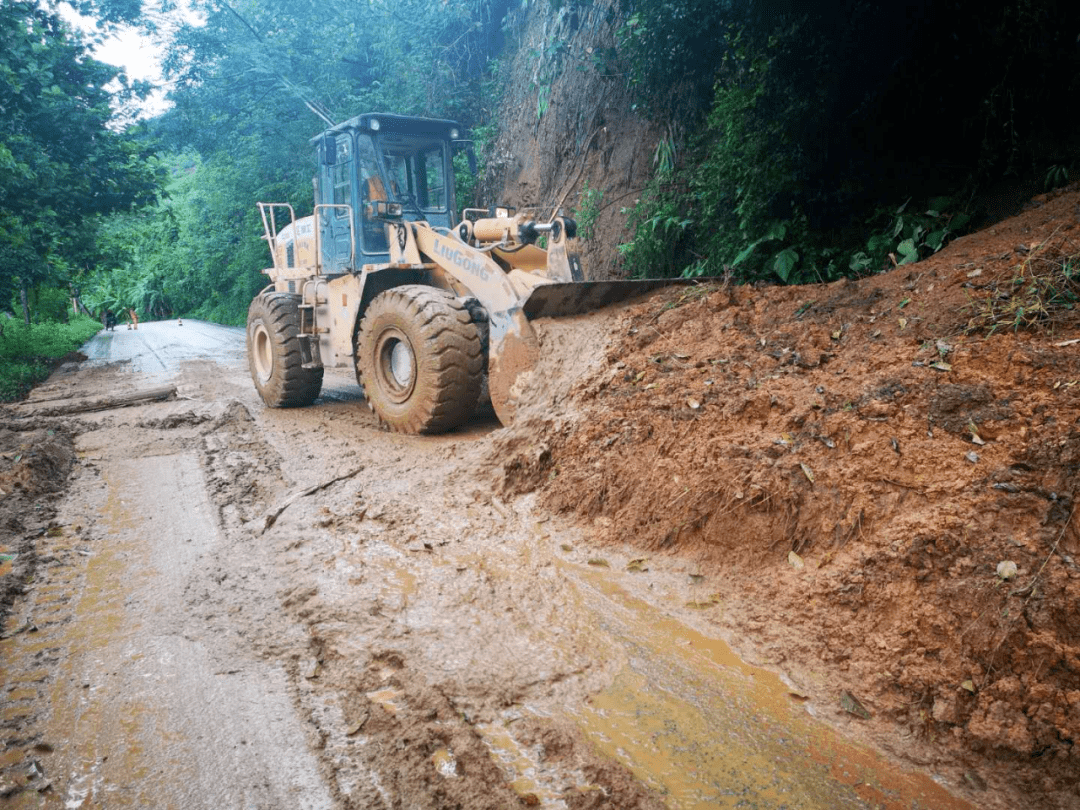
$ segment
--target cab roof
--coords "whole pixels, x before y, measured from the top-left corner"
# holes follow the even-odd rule
[[[310,140],[313,145],[317,144],[322,137],[354,130],[388,132],[399,134],[409,134],[434,136],[451,140],[451,130],[457,130],[459,137],[463,129],[457,122],[445,119],[437,119],[378,113],[367,113],[353,117],[330,128]]]

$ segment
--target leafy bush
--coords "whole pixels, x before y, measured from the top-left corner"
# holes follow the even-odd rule
[[[802,122],[813,116],[813,96],[794,93],[789,85],[771,80],[776,54],[798,41],[795,28],[771,39],[772,54],[744,44],[737,32],[730,33],[731,48],[721,61],[711,110],[702,129],[688,148],[680,167],[672,167],[673,160],[659,161],[672,150],[657,148],[659,172],[629,216],[634,239],[619,248],[627,269],[632,276],[720,275],[734,267],[742,280],[774,277],[793,282],[809,275],[813,268],[796,246],[806,240],[807,224],[796,198],[803,176],[800,145],[794,136]]]
[[[579,196],[579,204],[572,214],[578,227],[578,235],[585,240],[590,240],[593,236],[595,225],[600,213],[603,196],[603,190],[591,188],[586,179]]]
[[[674,118],[693,117],[707,98],[714,76],[714,61],[701,55],[722,53],[729,27],[734,20],[745,21],[749,4],[743,0],[621,0],[627,17],[618,32],[618,51],[627,59],[629,78],[643,104],[655,114]]]
[[[9,401],[22,398],[34,384],[47,377],[56,361],[78,348],[101,329],[101,323],[84,315],[74,317],[67,323],[54,322],[26,325],[17,321],[4,321],[0,335],[0,401]]]
[[[773,33],[764,43],[748,41],[732,28],[727,36],[728,50],[720,62],[710,111],[676,163],[670,139],[661,140],[656,152],[657,173],[635,206],[625,210],[633,237],[619,248],[625,270],[633,277],[728,276],[740,282],[767,281],[795,284],[870,273],[923,258],[941,249],[948,238],[963,231],[970,219],[951,198],[933,198],[925,207],[880,205],[869,220],[852,222],[866,193],[853,182],[849,188],[831,188],[812,152],[814,142],[828,126],[827,86],[805,78],[815,64],[827,62],[824,39],[807,37],[801,21]]]
[[[910,199],[895,210],[879,209],[867,224],[877,227],[865,244],[864,249],[854,251],[848,262],[848,268],[854,275],[862,275],[917,261],[939,251],[949,237],[963,232],[971,219],[968,214],[958,210],[957,202],[948,197],[933,198],[923,213],[909,208]]]

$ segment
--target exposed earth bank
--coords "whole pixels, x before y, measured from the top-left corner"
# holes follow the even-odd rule
[[[627,310],[615,324],[617,339],[597,368],[567,394],[549,398],[500,443],[509,457],[500,480],[507,493],[540,491],[542,502],[591,526],[595,540],[632,544],[645,554],[694,560],[712,580],[710,621],[748,655],[786,669],[805,689],[829,703],[846,687],[873,716],[865,724],[879,743],[927,764],[960,763],[975,790],[1021,788],[1026,806],[1076,807],[1080,799],[1080,533],[1074,510],[1080,452],[1080,286],[1080,194],[1074,189],[1035,198],[1021,215],[957,241],[931,259],[855,282],[797,288],[673,288]],[[553,421],[556,409],[574,416]]]
[[[243,366],[242,332],[194,322],[144,324],[94,339],[83,367],[67,366],[4,417],[0,437],[0,575],[9,606],[0,643],[4,698],[0,792],[11,807],[110,807],[601,808],[1073,808],[1078,802],[1080,539],[1072,511],[1080,442],[1080,370],[1070,257],[1080,252],[1077,191],[1037,199],[1024,215],[956,242],[930,260],[857,282],[810,288],[675,288],[622,308],[539,325],[545,351],[531,405],[512,428],[500,429],[489,414],[446,437],[405,437],[381,432],[349,376],[330,373],[314,408],[265,410]],[[65,417],[42,416],[48,403],[166,385],[176,385],[176,399]]]

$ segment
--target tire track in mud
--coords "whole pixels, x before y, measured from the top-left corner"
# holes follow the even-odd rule
[[[304,806],[265,792],[303,778],[315,806],[359,808],[616,808],[628,810],[693,807],[709,794],[684,778],[685,763],[671,754],[681,746],[707,753],[693,765],[709,769],[715,707],[676,695],[682,703],[645,700],[686,681],[673,662],[697,672],[714,688],[716,660],[681,657],[649,634],[661,618],[672,622],[667,635],[678,636],[686,613],[655,608],[687,601],[686,563],[660,560],[638,586],[614,550],[604,550],[608,568],[596,562],[585,534],[539,515],[528,498],[506,503],[493,496],[488,477],[498,450],[487,425],[432,439],[375,432],[367,410],[335,403],[299,410],[262,410],[251,393],[239,399],[148,405],[121,415],[93,416],[80,443],[84,458],[64,516],[64,542],[86,541],[89,557],[72,550],[72,579],[47,576],[33,598],[94,592],[103,606],[94,643],[113,637],[114,667],[85,683],[62,669],[68,648],[51,643],[42,649],[42,683],[85,715],[80,699],[114,700],[125,735],[150,718],[172,746],[111,755],[107,772],[101,755],[85,765],[86,787],[103,790],[102,774],[127,784],[116,807],[163,776],[172,755],[200,741],[196,719],[165,723],[169,713],[222,714],[233,724],[216,726],[206,751],[221,753],[206,769],[235,793],[189,795],[182,807],[238,807],[260,795],[268,806]],[[153,688],[126,706],[115,690],[146,667],[164,683],[176,683],[186,708]],[[195,362],[202,397],[235,390],[236,369]],[[45,732],[22,739],[20,767],[37,756],[50,779],[68,752],[33,753],[33,743],[55,739]],[[730,780],[720,785],[735,802],[751,796],[760,808],[785,806],[785,796],[751,795],[751,788]],[[30,730],[57,722],[42,706],[43,687],[26,704],[40,712],[24,724]],[[847,783],[848,807],[879,806]],[[275,746],[288,746],[299,766],[276,757]],[[148,642],[135,649],[120,642],[141,632]],[[172,571],[167,583],[151,575],[158,564]],[[800,796],[793,806],[830,808]],[[813,766],[826,771],[838,761],[825,756]],[[709,779],[734,779],[726,770],[708,772]],[[942,807],[948,803],[909,802],[903,806]],[[31,675],[34,657],[20,657]],[[576,352],[568,334],[560,345]],[[631,596],[653,607],[633,607]]]
[[[274,656],[289,658],[290,685],[295,698],[319,737],[319,755],[343,806],[359,808],[509,808],[527,806],[532,797],[515,793],[465,708],[396,649],[394,637],[412,632],[395,626],[395,595],[364,575],[362,562],[342,586],[356,589],[355,595],[332,591],[341,601],[326,598],[334,582],[318,575],[319,569],[340,566],[347,573],[354,566],[345,558],[355,539],[328,533],[335,520],[326,506],[309,515],[318,498],[297,498],[307,487],[294,487],[291,495],[280,486],[272,503],[257,496],[251,477],[260,481],[265,495],[265,469],[283,469],[284,461],[259,435],[259,427],[242,404],[232,403],[207,436],[205,457],[210,491],[232,536],[232,554],[261,554],[278,572],[276,599],[283,615],[308,632],[306,645],[285,650],[269,628],[283,619],[263,616],[253,641]],[[426,517],[408,505],[408,489],[392,478],[375,488],[367,478],[362,489],[351,478],[329,488],[331,502],[343,497],[356,507],[357,525],[372,515],[364,529],[422,522]],[[266,515],[280,515],[265,535]],[[213,603],[211,594],[198,594],[198,599]],[[320,466],[326,479],[337,477]],[[315,584],[307,584],[308,573],[316,576]],[[222,564],[221,569],[235,569],[236,563]],[[492,691],[489,683],[477,691]],[[398,572],[408,581],[404,566]],[[329,548],[320,542],[332,538]]]
[[[292,807],[325,810],[338,806],[323,784],[305,725],[296,715],[286,668],[277,659],[251,654],[243,633],[217,634],[202,621],[192,597],[217,572],[205,568],[225,543],[205,487],[199,456],[184,447],[197,447],[201,414],[183,415],[168,407],[164,416],[144,417],[137,422],[172,426],[148,430],[108,416],[78,439],[84,460],[57,517],[59,526],[37,550],[49,574],[38,582],[19,616],[31,629],[3,642],[4,681],[7,694],[3,787],[12,807],[80,807],[90,803],[112,807]],[[140,446],[145,454],[129,457]]]

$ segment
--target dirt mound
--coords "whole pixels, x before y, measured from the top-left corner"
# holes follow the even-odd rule
[[[1074,190],[1036,198],[1022,215],[957,241],[931,259],[863,280],[800,288],[673,288],[619,313],[597,316],[618,334],[604,361],[576,384],[560,409],[579,417],[531,419],[501,442],[504,485],[510,492],[540,488],[549,505],[593,521],[604,538],[693,557],[731,583],[723,619],[744,641],[826,696],[847,688],[872,712],[883,733],[909,738],[900,748],[971,766],[973,785],[990,771],[1024,789],[1041,807],[1077,806],[1080,744],[1080,521],[1073,516],[1080,456],[1080,326],[1069,285],[1080,245],[1080,193]]]
[[[26,583],[33,573],[36,561],[34,552],[35,540],[48,530],[53,516],[52,497],[65,486],[74,459],[73,440],[68,430],[58,427],[40,427],[11,423],[0,423],[0,633],[6,632],[5,621],[15,598],[25,592]]]

